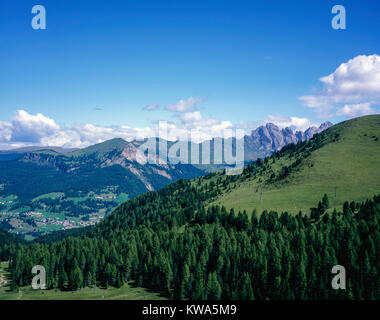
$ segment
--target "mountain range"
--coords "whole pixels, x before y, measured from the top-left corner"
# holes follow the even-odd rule
[[[319,127],[313,126],[304,131],[298,131],[294,132],[290,127],[288,127],[281,129],[273,123],[268,123],[265,125],[259,127],[251,132],[251,135],[245,136],[246,149],[251,150],[255,150],[262,151],[270,153],[279,150],[286,145],[290,143],[296,143],[307,140],[311,139],[315,134],[327,129],[333,125],[332,123],[327,121],[327,122],[322,123]]]
[[[82,149],[68,149],[57,147],[28,147],[0,152],[0,160],[16,160],[12,163],[17,167],[27,164],[37,165],[39,168],[54,169],[62,173],[71,174],[80,173],[85,167],[87,171],[93,169],[102,169],[115,166],[119,166],[126,170],[131,183],[141,186],[142,191],[150,191],[159,189],[165,185],[180,178],[192,178],[207,172],[219,170],[222,166],[212,165],[202,165],[194,166],[187,163],[181,164],[162,163],[146,161],[146,155],[139,147],[148,140],[128,142],[120,138],[116,138]],[[281,129],[271,122],[259,127],[244,137],[244,159],[246,163],[262,158],[280,149],[290,143],[296,143],[310,139],[316,134],[332,126],[331,122],[326,122],[317,127],[311,127],[304,131],[294,131],[289,127]],[[172,145],[176,142],[168,142],[162,139],[154,139],[153,144],[157,143],[156,157],[162,145]],[[4,181],[3,193],[7,191],[7,170],[0,175]],[[212,154],[215,139],[210,142]],[[24,184],[29,177],[24,176]],[[33,175],[32,171],[26,174]],[[133,193],[131,197],[137,195]],[[45,178],[41,175],[40,179]]]
[[[318,127],[313,126],[304,131],[295,131],[289,127],[281,129],[276,125],[272,123],[268,123],[252,130],[250,135],[244,136],[245,146],[246,162],[253,161],[258,158],[257,154],[266,153],[270,153],[279,150],[284,146],[290,143],[296,143],[310,139],[317,133],[327,129],[333,125],[330,121],[326,121]],[[107,152],[122,151],[123,155],[126,159],[134,161],[138,153],[137,149],[143,142],[137,141],[128,142],[120,138],[115,138],[83,149],[73,148],[67,148],[51,146],[35,146],[25,147],[7,150],[0,150],[0,160],[8,160],[12,158],[20,158],[29,154],[30,160],[30,154],[43,152],[46,153],[50,151],[52,156],[59,154],[63,154],[76,157],[96,153],[106,155]],[[160,139],[161,143],[166,141]],[[174,142],[168,142],[169,144]]]
[[[15,232],[21,233],[25,236],[39,236],[41,233],[96,224],[122,202],[148,191],[158,190],[176,180],[194,178],[229,167],[224,163],[198,164],[144,161],[147,155],[141,147],[146,142],[159,147],[153,157],[157,159],[162,146],[169,148],[176,143],[155,138],[149,140],[128,142],[120,138],[116,138],[82,149],[67,149],[56,147],[30,147],[0,152],[0,221],[0,225]],[[304,132],[300,131],[295,132],[289,128],[282,129],[271,123],[259,127],[244,137],[244,162],[249,163],[259,158],[263,158],[289,144],[310,139],[313,135],[330,127],[331,123],[327,122],[318,127],[311,127]],[[180,142],[190,148],[203,148],[197,143]],[[211,154],[213,154],[216,138],[210,141]]]

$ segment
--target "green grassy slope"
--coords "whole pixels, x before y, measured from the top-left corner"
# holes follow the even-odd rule
[[[380,115],[372,115],[343,122],[327,130],[326,134],[330,136],[339,135],[337,142],[331,142],[312,152],[310,156],[304,159],[301,165],[286,178],[281,181],[265,183],[269,178],[267,173],[261,173],[254,179],[239,180],[235,183],[230,183],[231,191],[225,192],[214,200],[212,204],[220,204],[236,210],[246,210],[250,212],[256,208],[260,213],[263,209],[296,213],[300,210],[307,212],[323,197],[324,193],[328,194],[331,206],[340,206],[348,199],[359,201],[364,200],[380,192]],[[271,170],[277,173],[282,166],[289,165],[291,160],[283,157],[274,163],[269,159]],[[335,200],[335,188],[337,191]],[[218,176],[212,178],[216,180]]]

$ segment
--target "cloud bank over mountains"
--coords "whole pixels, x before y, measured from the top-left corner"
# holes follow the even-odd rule
[[[151,136],[153,133],[150,128],[137,129],[126,126],[114,127],[106,127],[89,124],[78,124],[69,128],[61,127],[52,119],[40,113],[32,115],[23,110],[18,110],[13,118],[9,122],[5,121],[0,121],[0,148],[5,149],[34,145],[43,146],[83,147],[110,139],[117,137],[125,138],[126,139],[131,136]]]
[[[24,110],[18,110],[13,118],[8,121],[0,121],[0,149],[8,149],[27,146],[57,146],[71,148],[82,148],[114,138],[122,138],[128,141],[153,137],[158,136],[163,136],[159,131],[159,123],[156,123],[149,127],[141,128],[136,128],[128,126],[102,126],[90,124],[77,124],[70,127],[63,127],[57,124],[54,119],[48,117],[40,113],[33,115]],[[169,140],[186,140],[190,139],[198,142],[211,139],[215,137],[226,137],[224,129],[246,129],[247,134],[258,126],[267,122],[271,122],[279,126],[280,128],[291,127],[296,130],[304,130],[313,124],[307,118],[267,116],[268,118],[254,124],[240,122],[238,125],[234,125],[231,121],[212,118],[203,116],[200,111],[180,113],[177,121],[165,122],[167,129],[167,133],[164,137]]]

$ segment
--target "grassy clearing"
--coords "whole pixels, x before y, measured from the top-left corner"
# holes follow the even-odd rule
[[[129,195],[125,193],[121,193],[116,197],[115,201],[120,204],[121,204],[129,200]]]
[[[14,195],[9,195],[11,196],[6,196],[4,197],[0,196],[0,201],[15,201],[19,198],[18,197]]]
[[[44,199],[55,199],[66,196],[65,195],[65,193],[61,192],[52,192],[54,193],[49,193],[41,195],[33,199],[32,202],[33,202]]]

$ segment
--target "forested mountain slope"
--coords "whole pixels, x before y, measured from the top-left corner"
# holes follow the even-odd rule
[[[10,233],[4,229],[0,227],[0,261],[1,261],[5,260],[10,258],[9,257],[14,251],[16,247],[20,244],[26,244],[24,243],[26,242],[19,238],[15,235]]]
[[[230,190],[238,195],[239,185],[251,180],[261,179],[261,186],[282,186],[301,173],[318,166],[317,160],[326,161],[319,155],[324,148],[335,146],[342,149],[350,143],[362,142],[367,151],[377,146],[376,133],[380,124],[380,117],[374,116],[349,121],[317,135],[310,141],[288,146],[265,160],[258,161],[246,167],[242,175],[229,176],[219,173],[189,181],[181,180],[158,191],[150,192],[130,200],[120,206],[108,217],[96,226],[84,230],[82,236],[42,244],[36,243],[21,247],[11,255],[12,288],[29,284],[32,276],[29,271],[33,265],[40,264],[46,266],[48,277],[48,287],[75,290],[89,285],[112,286],[119,287],[126,281],[134,280],[137,285],[160,291],[173,298],[214,299],[380,299],[380,293],[380,196],[371,196],[377,191],[362,180],[362,188],[368,191],[366,201],[348,201],[331,212],[333,204],[327,195],[322,198],[323,194],[313,203],[311,213],[288,214],[286,210],[258,212],[254,210],[250,211],[227,210],[224,206],[214,205],[222,195]],[[331,288],[331,268],[337,264],[345,266],[348,276],[347,291],[336,291]],[[363,162],[372,165],[371,170],[378,168],[368,154],[363,154]],[[335,164],[325,169],[342,168],[344,164]],[[360,168],[355,161],[349,168]],[[342,158],[330,155],[331,161]],[[330,185],[325,183],[326,194]]]

